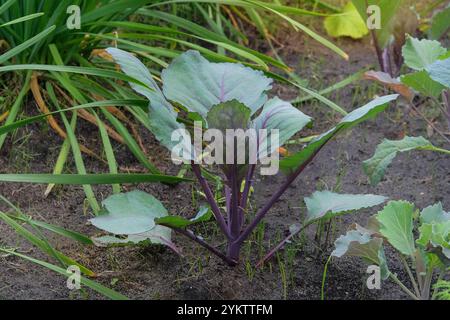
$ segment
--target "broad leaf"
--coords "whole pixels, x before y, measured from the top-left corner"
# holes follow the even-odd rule
[[[261,71],[257,71],[239,64],[227,63],[211,63],[195,51],[189,51],[176,58],[167,69],[162,72],[163,86],[163,91],[167,99],[180,104],[192,112],[196,112],[205,117],[208,111],[214,106],[226,101],[237,100],[245,105],[255,112],[267,101],[267,96],[265,92],[271,89],[272,80],[264,76]]]
[[[135,91],[149,99],[149,125],[152,132],[160,143],[169,150],[173,150],[176,145],[182,145],[184,153],[180,157],[186,160],[193,160],[195,157],[190,139],[187,135],[180,136],[180,141],[172,141],[172,135],[175,130],[184,129],[184,125],[177,122],[177,114],[172,106],[166,99],[145,65],[140,60],[130,53],[116,48],[108,48],[107,51],[125,74],[138,80],[148,86],[148,88],[141,85],[130,82],[130,85]]]
[[[151,131],[159,142],[170,151],[175,151],[176,147],[180,152],[177,156],[182,160],[190,161],[195,159],[196,156],[194,147],[192,146],[191,137],[185,129],[185,126],[177,121],[177,113],[172,109],[168,109],[161,105],[160,104],[150,103],[149,108],[149,121],[148,123]],[[174,137],[175,132],[177,132],[179,136]]]
[[[338,194],[328,191],[316,191],[310,198],[305,198],[305,202],[307,207],[307,212],[306,223],[316,220],[333,217],[337,215],[361,209],[375,206],[385,202],[388,198],[376,195],[362,195]]]
[[[180,216],[169,216],[161,218],[156,219],[155,222],[160,225],[168,226],[170,227],[183,229],[194,224],[210,221],[212,216],[212,212],[209,207],[202,207],[194,218],[190,219],[185,218]]]
[[[392,78],[388,73],[373,71],[369,71],[364,74],[365,79],[377,81],[386,87],[398,93],[407,99],[407,100],[412,101],[414,97],[414,94],[410,88],[406,85],[402,83],[397,79]]]
[[[376,30],[377,39],[381,48],[385,48],[389,41],[393,31],[393,21],[398,9],[401,7],[403,0],[352,0],[352,2],[358,11],[364,21],[368,21],[368,17],[367,10],[368,6],[377,5],[380,9],[380,16],[381,20],[380,29]]]
[[[139,81],[147,86],[147,88],[139,84],[131,83],[130,82],[130,86],[137,92],[142,95],[146,97],[151,101],[155,100],[163,100],[165,104],[166,102],[161,91],[150,73],[145,65],[137,58],[132,54],[128,52],[115,48],[109,48],[105,51],[111,55],[113,59],[120,67],[123,72],[127,75]]]
[[[444,60],[439,60],[428,66],[426,69],[430,76],[433,80],[448,88],[450,88],[450,58],[448,58]]]
[[[421,149],[431,148],[434,146],[429,141],[422,137],[405,137],[404,139],[396,141],[385,139],[377,148],[373,157],[363,162],[363,167],[370,180],[372,185],[378,184],[384,176],[386,169],[397,155],[400,152],[404,152]]]
[[[343,12],[330,16],[325,19],[324,24],[326,30],[329,35],[333,37],[341,37],[346,36],[350,37],[354,39],[359,39],[367,35],[369,31],[366,25],[366,23],[361,17],[358,11],[355,7],[351,1],[343,8]]]
[[[152,230],[155,226],[155,218],[160,218],[168,215],[167,211],[158,199],[144,192],[140,191],[135,191],[127,193],[118,194],[111,196],[103,202],[105,210],[101,215],[90,220],[92,224],[98,228],[113,234],[120,235],[132,235],[141,234]]]
[[[413,225],[414,205],[405,201],[390,201],[377,215],[377,219],[380,223],[380,232],[388,241],[391,245],[403,254],[411,256],[415,254],[415,248],[413,234]]]
[[[437,40],[438,40],[449,30],[450,26],[450,4],[448,7],[434,15],[432,19],[432,23],[428,33],[430,39]]]
[[[371,235],[366,233],[362,233],[356,230],[347,231],[347,234],[340,237],[335,241],[335,249],[332,253],[332,256],[338,257],[351,256],[363,258],[364,261],[369,264],[374,264],[379,266],[382,278],[384,280],[388,278],[390,273],[388,269],[383,247],[383,239],[376,237],[371,237]]]
[[[226,130],[247,129],[250,123],[251,110],[243,104],[236,100],[231,100],[217,105],[212,107],[207,114],[206,120],[207,120],[209,130],[210,129],[217,129],[226,134]]]
[[[438,97],[445,88],[445,87],[438,82],[434,81],[430,76],[428,72],[424,70],[424,71],[417,72],[401,76],[401,82],[406,85],[425,96],[434,97]]]
[[[432,252],[437,254],[440,257],[442,257],[443,263],[448,264],[450,261],[450,220],[439,223],[427,224],[423,224],[419,229],[420,233],[420,237],[416,243],[426,249],[429,249],[429,245],[435,249]]]
[[[450,213],[445,212],[443,209],[442,203],[440,202],[436,204],[428,207],[422,210],[420,214],[421,222],[424,223],[438,223],[445,222],[450,220]]]
[[[282,146],[293,136],[311,122],[311,118],[300,111],[289,103],[278,98],[273,98],[266,103],[261,113],[254,121],[254,129],[258,132],[263,129],[267,130],[267,137],[259,136],[258,142],[259,150],[259,159],[263,158],[268,155],[272,154],[277,148]],[[278,146],[271,146],[271,130],[278,130],[279,138]]]
[[[353,127],[366,120],[373,118],[387,108],[389,102],[396,100],[399,95],[388,95],[376,99],[364,106],[355,110],[347,115],[337,126],[312,141],[307,147],[295,154],[280,161],[280,168],[286,172],[291,172],[296,170],[310,160],[321,148],[338,134]]]
[[[139,234],[128,235],[124,237],[108,236],[99,237],[93,239],[94,243],[98,246],[118,246],[139,245],[162,244],[160,245],[174,246],[171,240],[171,229],[161,226],[156,225],[152,230]]]
[[[447,50],[441,46],[441,44],[437,41],[424,39],[420,40],[412,37],[408,37],[404,46],[402,52],[406,65],[412,69],[419,71],[423,70],[436,61],[436,60],[447,52]]]

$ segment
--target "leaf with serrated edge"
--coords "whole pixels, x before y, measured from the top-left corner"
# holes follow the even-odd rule
[[[414,205],[405,201],[390,201],[377,215],[377,219],[380,223],[380,233],[388,240],[391,245],[403,254],[410,256],[414,255],[415,249],[413,234],[413,225]]]
[[[306,222],[308,222],[319,219],[328,218],[341,214],[353,211],[371,207],[384,203],[389,198],[382,196],[368,194],[364,195],[338,194],[328,191],[317,191],[310,198],[305,198],[305,202],[307,207],[307,215]]]
[[[420,218],[422,223],[439,223],[443,222],[448,221],[450,220],[450,213],[445,212],[444,210],[441,202],[439,202],[434,205],[427,207],[422,210],[420,214]]]
[[[363,258],[366,263],[379,265],[383,280],[387,279],[390,273],[388,269],[383,247],[383,239],[375,237],[371,237],[371,235],[366,233],[362,233],[356,230],[347,231],[347,234],[340,237],[335,241],[335,249],[331,255],[335,257],[351,256]]]
[[[377,148],[373,157],[363,162],[363,167],[365,172],[368,176],[372,184],[375,185],[379,183],[383,177],[386,169],[397,155],[400,152],[405,152],[422,148],[431,147],[433,146],[429,141],[422,137],[405,137],[404,139],[396,141],[390,140],[384,140]]]
[[[377,98],[364,106],[357,109],[350,113],[345,117],[342,120],[337,126],[313,140],[308,146],[295,154],[280,161],[280,168],[285,172],[289,173],[294,171],[301,166],[326,144],[338,134],[353,127],[366,120],[374,117],[378,114],[386,109],[389,102],[396,100],[400,96],[396,94],[397,95],[390,95]]]
[[[252,110],[252,113],[256,112],[267,100],[266,92],[271,89],[272,80],[264,76],[263,72],[252,69],[239,64],[231,63],[212,63],[207,60],[196,51],[191,50],[179,56],[170,64],[169,68],[162,71],[163,89],[164,95],[170,100],[180,104],[192,112],[196,112],[205,117],[209,110],[214,106],[221,103],[232,100],[237,100]]]
[[[420,40],[412,37],[408,37],[404,46],[402,49],[402,53],[405,61],[405,64],[412,69],[419,71],[423,70],[430,65],[447,52],[447,50],[437,41],[425,39]]]

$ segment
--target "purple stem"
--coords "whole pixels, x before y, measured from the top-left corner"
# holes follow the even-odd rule
[[[289,187],[304,170],[314,158],[326,143],[325,143],[313,153],[310,158],[301,165],[294,173],[289,176],[285,182],[275,194],[271,198],[266,204],[258,213],[253,221],[244,231],[234,243],[238,244],[242,244],[249,236],[261,221],[268,212],[273,206],[280,198]]]
[[[220,258],[224,261],[230,266],[236,266],[238,262],[232,259],[231,259],[225,255],[216,248],[210,245],[202,239],[196,236],[192,231],[176,228],[171,228],[175,231],[183,235],[196,242],[200,245],[208,250]]]
[[[217,203],[213,194],[206,180],[201,173],[201,169],[199,165],[192,162],[191,165],[192,169],[198,180],[201,186],[210,205],[215,218],[219,225],[219,226],[228,239],[231,239],[231,235],[228,229],[228,227],[221,213]]]
[[[252,187],[253,183],[253,176],[256,168],[256,164],[251,164],[247,173],[246,180],[241,200],[240,206],[240,210],[242,214],[242,218],[244,218],[244,213],[247,207],[248,199],[251,187]],[[243,222],[244,221],[240,222],[243,223]]]
[[[293,237],[301,232],[307,227],[311,224],[307,224],[298,230],[296,232],[292,233],[282,241],[275,247],[269,251],[269,252],[265,257],[260,260],[256,266],[256,268],[258,268],[262,266],[265,262],[272,258],[275,253],[279,250],[283,248],[287,242],[291,240]]]
[[[229,224],[232,240],[235,240],[239,235],[241,227],[241,221],[239,205],[240,199],[239,197],[240,191],[238,178],[237,165],[232,165],[232,168],[230,176],[231,194],[231,204],[230,219]]]

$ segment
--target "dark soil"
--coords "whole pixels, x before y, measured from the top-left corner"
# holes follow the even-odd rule
[[[283,287],[282,274],[278,261],[272,261],[271,265],[250,275],[246,267],[255,265],[259,257],[257,244],[253,240],[250,250],[243,249],[241,264],[235,268],[228,267],[215,257],[210,257],[205,250],[177,235],[173,239],[183,250],[185,257],[179,257],[168,249],[159,247],[109,248],[83,247],[69,240],[46,233],[50,242],[59,250],[100,274],[96,280],[134,299],[319,299],[324,265],[332,249],[332,243],[353,222],[364,224],[370,215],[377,212],[373,209],[354,215],[346,216],[335,223],[336,229],[326,244],[319,245],[314,238],[315,227],[310,228],[305,235],[289,246],[296,253],[292,260],[281,252],[279,261],[287,266],[287,289]],[[376,147],[383,138],[397,139],[405,135],[427,135],[426,123],[399,103],[378,119],[362,125],[328,145],[276,205],[266,218],[264,244],[266,249],[285,233],[291,224],[301,222],[304,215],[303,198],[318,189],[334,189],[338,184],[340,193],[373,193],[411,201],[421,208],[441,201],[446,209],[450,208],[450,191],[449,158],[435,153],[417,152],[400,155],[388,170],[385,180],[376,187],[370,186],[360,164],[372,156]],[[286,46],[280,52],[290,66],[297,66],[298,76],[309,80],[312,87],[329,85],[375,62],[375,57],[368,43],[340,39],[337,44],[351,55],[348,63],[301,35],[284,34]],[[0,183],[0,193],[33,218],[94,236],[99,232],[87,223],[90,213],[84,213],[85,203],[82,187],[58,187],[47,199],[43,196],[46,186],[36,185]],[[0,299],[104,299],[94,292],[71,293],[66,287],[66,279],[48,270],[11,256],[0,255]],[[0,154],[0,173],[21,172],[46,173],[51,171],[58,154],[61,141],[43,122],[29,127],[9,139],[8,145]],[[371,291],[366,288],[367,266],[358,259],[332,260],[329,266],[326,287],[326,299],[408,299],[397,286],[387,281],[380,290]],[[196,208],[191,208],[192,185],[183,184],[173,187],[156,184],[148,185],[126,186],[126,190],[140,189],[149,192],[162,201],[173,214],[193,215]],[[374,93],[383,94],[382,90],[365,81],[348,87],[330,97],[349,111],[373,98]],[[311,101],[301,106],[302,111],[314,117],[314,127],[303,132],[302,136],[321,133],[338,120],[338,116],[316,102]],[[0,245],[16,248],[22,253],[48,261],[48,257],[20,237],[7,225],[0,223]],[[261,207],[284,178],[280,176],[263,178],[257,186],[252,200],[254,208]],[[169,155],[144,131],[145,143],[158,167],[169,173],[175,173],[180,169],[167,164]],[[83,123],[78,129],[82,143],[95,149],[101,144],[96,128]],[[125,148],[117,146],[118,161],[122,165],[139,168],[138,164]],[[409,283],[397,258],[388,250],[389,267],[404,282]],[[298,92],[291,88],[277,86],[273,92],[285,99],[295,98]],[[85,156],[88,172],[107,172],[107,167]],[[95,188],[98,200],[105,199],[112,190],[106,186]],[[196,229],[205,237],[217,231],[212,224]],[[437,146],[445,146],[437,134],[429,137]],[[224,239],[215,234],[210,239],[219,246]],[[33,114],[36,107],[31,101],[26,111],[28,115]],[[70,163],[67,173],[75,173],[74,164]],[[0,205],[1,210],[7,210],[6,206]]]

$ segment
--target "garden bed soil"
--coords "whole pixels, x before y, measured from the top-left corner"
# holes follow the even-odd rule
[[[314,239],[315,227],[310,228],[303,237],[290,246],[297,249],[291,265],[287,269],[287,288],[282,280],[282,273],[278,262],[274,261],[263,269],[249,273],[246,266],[255,264],[259,258],[257,243],[252,243],[250,255],[244,248],[242,264],[232,269],[201,248],[178,235],[173,236],[175,243],[183,249],[184,257],[178,256],[168,249],[160,247],[147,247],[109,248],[83,247],[69,240],[46,233],[50,241],[58,249],[98,273],[98,281],[134,299],[319,299],[324,265],[333,248],[332,243],[353,222],[364,224],[370,215],[376,213],[377,208],[341,218],[335,223],[336,229],[331,238],[331,245],[319,247]],[[264,242],[265,250],[278,237],[285,235],[290,225],[301,222],[305,214],[303,198],[318,189],[332,189],[340,185],[339,191],[345,193],[373,193],[411,201],[421,208],[441,201],[446,209],[450,209],[450,159],[444,155],[426,152],[414,152],[400,155],[388,170],[385,180],[376,187],[370,186],[360,164],[372,156],[376,147],[384,138],[397,139],[406,134],[412,136],[427,135],[426,123],[397,103],[376,120],[365,123],[327,146],[267,215]],[[345,39],[338,41],[338,45],[350,54],[350,61],[346,61],[299,34],[285,34],[285,47],[280,52],[288,64],[296,67],[299,76],[310,81],[311,86],[331,84],[375,62],[375,56],[368,42],[357,42]],[[87,223],[90,213],[85,213],[84,193],[81,187],[59,187],[45,199],[44,194],[46,186],[38,185],[0,183],[0,193],[34,218],[93,236],[98,235],[98,231]],[[0,255],[0,299],[104,299],[93,291],[71,292],[66,288],[66,279],[48,270],[11,256]],[[0,173],[20,172],[45,173],[51,172],[62,141],[43,122],[28,127],[11,137],[0,155]],[[345,258],[331,261],[325,288],[326,299],[408,299],[397,286],[388,281],[383,283],[381,290],[368,290],[366,286],[367,266],[358,259]],[[191,203],[192,185],[182,184],[172,187],[159,184],[148,185],[126,186],[126,190],[140,189],[151,193],[163,202],[173,214],[189,216],[195,213]],[[374,88],[365,80],[344,89],[330,97],[349,111],[373,98]],[[301,106],[302,111],[314,117],[314,126],[301,136],[323,132],[338,120],[339,116],[314,102],[309,102]],[[7,225],[0,223],[0,245],[16,248],[28,255],[49,261],[47,257],[20,237]],[[180,169],[169,164],[169,154],[148,134],[143,131],[142,135],[154,161],[159,168],[173,174]],[[252,201],[254,209],[260,207],[283,181],[283,175],[273,177],[263,177],[257,186]],[[101,144],[97,129],[80,121],[79,136],[82,143],[95,149]],[[124,147],[116,146],[119,164],[139,168],[138,164]],[[387,253],[391,271],[398,273],[399,278],[409,284],[400,263],[388,248]],[[276,86],[273,91],[285,99],[295,98],[298,92],[292,88]],[[107,168],[96,161],[85,157],[89,173],[107,172]],[[204,230],[217,231],[213,226],[200,227],[196,230],[218,245],[223,244],[221,236],[211,236]],[[111,192],[110,186],[95,187],[97,199],[105,199]],[[35,114],[36,107],[31,99],[26,111],[28,115]],[[438,146],[444,145],[437,134],[429,138]],[[281,261],[286,264],[289,259],[281,252]],[[74,165],[70,163],[68,173],[75,173]],[[7,210],[6,206],[0,205],[1,210]]]

